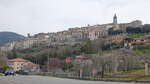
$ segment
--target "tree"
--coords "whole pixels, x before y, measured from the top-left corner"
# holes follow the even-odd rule
[[[144,25],[143,28],[143,32],[145,33],[149,33],[150,31],[150,25]]]
[[[107,72],[113,72],[114,68],[114,58],[113,60],[114,56],[113,57],[112,53],[106,53],[108,54],[104,53],[99,53],[94,55],[92,56],[94,56],[93,61],[93,65],[92,66],[97,69],[98,75],[101,75],[102,79],[104,76],[106,71]]]
[[[123,33],[123,31],[121,30],[113,30],[113,28],[111,28],[108,30],[108,34],[111,35],[115,35]]]
[[[95,52],[94,48],[93,47],[92,42],[90,40],[86,40],[88,41],[85,41],[85,44],[82,48],[81,46],[81,52],[87,54],[91,54]]]
[[[63,63],[61,62],[61,60],[59,60],[58,58],[49,58],[49,61],[46,62],[46,64],[48,69],[48,71],[56,72],[63,69],[64,66],[63,66]],[[49,62],[49,63],[48,63]]]
[[[147,33],[148,32],[146,27],[141,27],[143,28],[139,27],[127,27],[126,30],[126,32],[130,34],[137,33]]]
[[[5,53],[1,52],[0,53],[0,68],[2,68],[6,66],[7,66],[7,55]]]
[[[10,59],[17,58],[18,54],[17,56],[17,51],[14,51],[6,53],[9,55],[7,57]]]

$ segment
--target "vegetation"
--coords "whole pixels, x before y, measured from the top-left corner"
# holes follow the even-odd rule
[[[123,47],[123,43],[109,43],[102,45],[102,49],[103,51],[107,50],[118,49]]]
[[[150,46],[146,46],[142,45],[144,46],[140,45],[142,46],[135,46],[133,49],[134,52],[138,54],[148,54],[149,50],[150,50]]]
[[[108,34],[111,35],[115,35],[123,33],[123,31],[121,30],[113,30],[113,28],[111,28],[108,30]]]
[[[130,34],[137,33],[150,33],[150,25],[145,25],[141,27],[128,27],[126,28],[126,32]]]
[[[5,54],[6,53],[0,52],[0,72],[3,72],[10,67],[7,66],[7,55]]]
[[[108,31],[109,36],[110,35],[114,35],[121,34],[126,32],[127,34],[128,32],[129,36],[133,37],[137,37],[147,35],[149,32],[150,34],[150,25],[144,25],[140,27],[127,27],[125,32],[121,31],[123,30],[113,30],[113,28],[110,28]]]
[[[88,40],[86,42],[85,40],[85,45],[81,47],[80,51],[81,49],[81,53],[90,54],[95,53],[96,52],[92,43],[92,41]]]
[[[16,73],[22,75],[28,75],[29,74],[28,71],[20,70],[21,71],[17,71]]]
[[[138,69],[136,70],[132,70],[125,72],[120,72],[123,74],[144,74],[144,69]],[[149,70],[150,72],[150,69]]]
[[[0,53],[0,68],[6,66],[7,62],[6,54],[1,52]]]

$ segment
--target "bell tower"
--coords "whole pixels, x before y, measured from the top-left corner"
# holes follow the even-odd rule
[[[29,38],[31,37],[29,32],[27,35],[28,39]]]
[[[115,14],[113,18],[113,24],[117,24],[117,15]]]
[[[119,27],[117,19],[117,15],[115,14],[113,18],[113,29],[115,30],[119,30]]]

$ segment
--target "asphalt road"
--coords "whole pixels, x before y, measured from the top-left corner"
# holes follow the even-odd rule
[[[109,82],[95,81],[84,81],[78,80],[68,79],[54,78],[50,77],[36,76],[0,76],[0,84],[137,84],[135,83],[123,83],[117,82],[119,83],[115,82]],[[138,83],[141,84],[143,83]]]

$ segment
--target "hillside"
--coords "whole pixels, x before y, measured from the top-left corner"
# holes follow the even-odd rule
[[[78,28],[71,28],[65,31],[63,31],[52,33],[41,33],[30,36],[30,33],[25,39],[18,41],[13,42],[8,44],[1,47],[1,50],[7,52],[8,58],[9,59],[15,58],[20,57],[18,58],[23,58],[32,62],[40,65],[42,71],[48,71],[49,68],[53,71],[60,70],[68,72],[69,71],[79,72],[81,68],[85,70],[83,74],[91,74],[93,68],[97,69],[98,74],[103,73],[103,76],[106,72],[107,73],[125,72],[133,70],[142,69],[144,68],[145,61],[150,63],[150,55],[148,51],[149,51],[150,47],[150,25],[143,25],[142,26],[141,21],[134,21],[130,23],[115,24],[120,28],[118,30],[114,25],[114,23],[112,24],[97,25]],[[65,61],[67,60],[67,62],[69,58],[70,63],[69,64]],[[77,62],[80,60],[84,61],[83,62]]]
[[[25,37],[22,35],[20,35],[16,33],[12,32],[0,32],[0,46],[1,46],[7,43],[14,41],[23,39]]]

